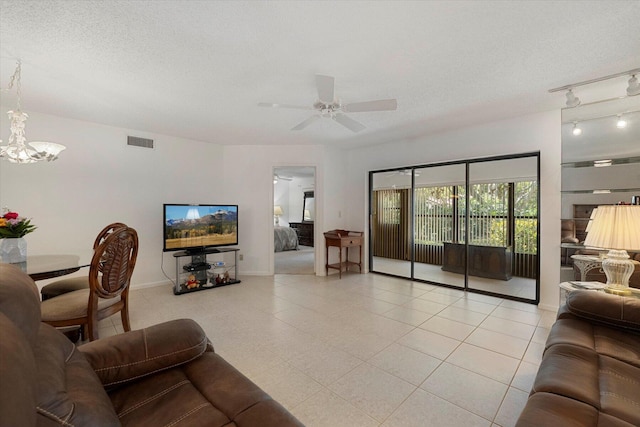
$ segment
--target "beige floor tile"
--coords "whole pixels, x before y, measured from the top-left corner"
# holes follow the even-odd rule
[[[409,301],[415,297],[393,292],[387,291],[375,295],[374,298],[380,300],[394,304],[399,305],[403,304]]]
[[[361,427],[377,427],[379,422],[370,417],[360,410],[334,393],[326,389],[317,393],[293,409],[292,413],[307,427],[333,427],[338,426]]]
[[[528,398],[528,393],[516,389],[511,386],[508,391],[495,419],[495,422],[502,427],[514,427],[520,414],[526,403]]]
[[[378,335],[371,333],[364,333],[359,330],[347,327],[341,329],[335,330],[333,334],[325,337],[327,342],[348,353],[355,357],[366,361],[391,344],[393,340],[383,338]]]
[[[400,339],[398,343],[414,349],[434,357],[441,360],[445,359],[460,345],[460,341],[432,332],[420,329],[416,329],[411,332]]]
[[[523,360],[533,364],[540,365],[544,351],[545,345],[541,343],[530,342],[528,347],[523,358]]]
[[[546,328],[538,326],[535,331],[531,339],[532,342],[534,342],[542,344],[546,343],[550,330],[549,328]]]
[[[529,394],[533,386],[534,380],[538,370],[538,365],[534,364],[524,361],[522,361],[519,366],[513,379],[511,383],[511,386],[516,388]]]
[[[287,409],[292,409],[324,388],[321,385],[310,377],[304,374],[290,364],[284,362],[276,365],[252,377],[252,380]]]
[[[505,300],[501,298],[496,297],[487,295],[472,293],[467,293],[464,298],[471,300],[482,302],[498,306],[499,305]]]
[[[452,295],[438,292],[438,289],[433,291],[429,292],[422,295],[418,298],[421,299],[426,300],[442,304],[449,305],[454,303],[461,298],[461,295]]]
[[[385,317],[399,321],[413,326],[417,326],[421,324],[431,317],[432,315],[424,312],[408,308],[408,307],[400,306],[402,307],[397,307],[381,315]]]
[[[475,312],[460,308],[450,306],[438,313],[438,316],[443,317],[463,323],[474,326],[478,326],[487,316],[486,314]]]
[[[448,305],[436,302],[421,299],[417,298],[410,301],[402,305],[415,310],[422,311],[426,313],[434,315],[438,313],[449,306]]]
[[[443,361],[405,346],[394,343],[371,358],[368,362],[373,365],[416,386],[420,385]]]
[[[457,301],[451,305],[451,306],[485,314],[489,314],[495,310],[496,306],[492,304],[482,302],[464,298],[462,298]]]
[[[480,416],[490,421],[494,418],[508,389],[507,385],[445,362],[419,387],[425,390]]]
[[[455,365],[469,370],[506,384],[510,383],[516,371],[519,364],[519,360],[508,356],[465,343],[462,343],[445,361]]]
[[[529,340],[535,331],[535,326],[519,322],[516,322],[491,315],[490,315],[478,326],[481,328],[509,335],[517,338]]]
[[[363,362],[363,361],[339,349],[318,342],[314,345],[307,347],[305,351],[294,357],[288,359],[288,363],[296,367],[302,372],[325,386],[331,384],[352,370]]]
[[[462,408],[423,390],[418,389],[381,425],[385,427],[423,427],[427,426],[448,427],[486,427],[490,426],[490,422]]]
[[[499,318],[506,319],[530,325],[536,326],[540,320],[541,315],[538,313],[533,313],[526,311],[503,307],[497,307],[492,313],[491,315]]]
[[[514,358],[521,359],[525,352],[530,341],[517,338],[501,333],[480,328],[477,328],[464,342],[471,344],[509,356]]]
[[[328,388],[376,420],[382,422],[414,391],[416,387],[376,367],[365,363],[361,365],[333,384]]]
[[[435,315],[419,326],[420,328],[446,336],[455,339],[462,342],[476,327]]]

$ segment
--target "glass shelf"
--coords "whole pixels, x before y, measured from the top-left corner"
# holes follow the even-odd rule
[[[579,190],[562,190],[561,193],[566,194],[604,194],[619,193],[636,192],[640,192],[640,188],[628,188],[626,189],[601,189]]]
[[[560,164],[564,168],[571,168],[594,167],[606,167],[616,165],[640,163],[640,155],[635,157],[631,157],[614,159],[600,159],[592,161],[568,162]]]

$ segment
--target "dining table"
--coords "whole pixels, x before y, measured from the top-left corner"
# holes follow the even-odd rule
[[[22,269],[25,272],[35,281],[49,279],[70,274],[75,272],[90,265],[92,254],[89,253],[85,255],[65,254],[35,255],[28,255],[26,261],[12,264]]]

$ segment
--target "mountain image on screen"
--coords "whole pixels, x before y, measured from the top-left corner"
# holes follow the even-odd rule
[[[238,241],[238,211],[237,206],[197,205],[164,205],[165,216],[164,233],[164,250],[169,251],[187,249],[185,250],[228,245],[236,245]]]

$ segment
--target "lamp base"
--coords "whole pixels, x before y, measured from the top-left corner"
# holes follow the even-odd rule
[[[626,250],[612,250],[607,253],[606,257],[602,262],[602,268],[607,278],[607,289],[612,290],[608,293],[615,293],[621,295],[617,292],[624,292],[629,290],[629,280],[635,268],[634,262],[630,260]]]
[[[622,296],[626,296],[633,295],[633,292],[629,289],[631,288],[617,287],[610,287],[608,286],[604,288],[604,292],[610,294]]]

